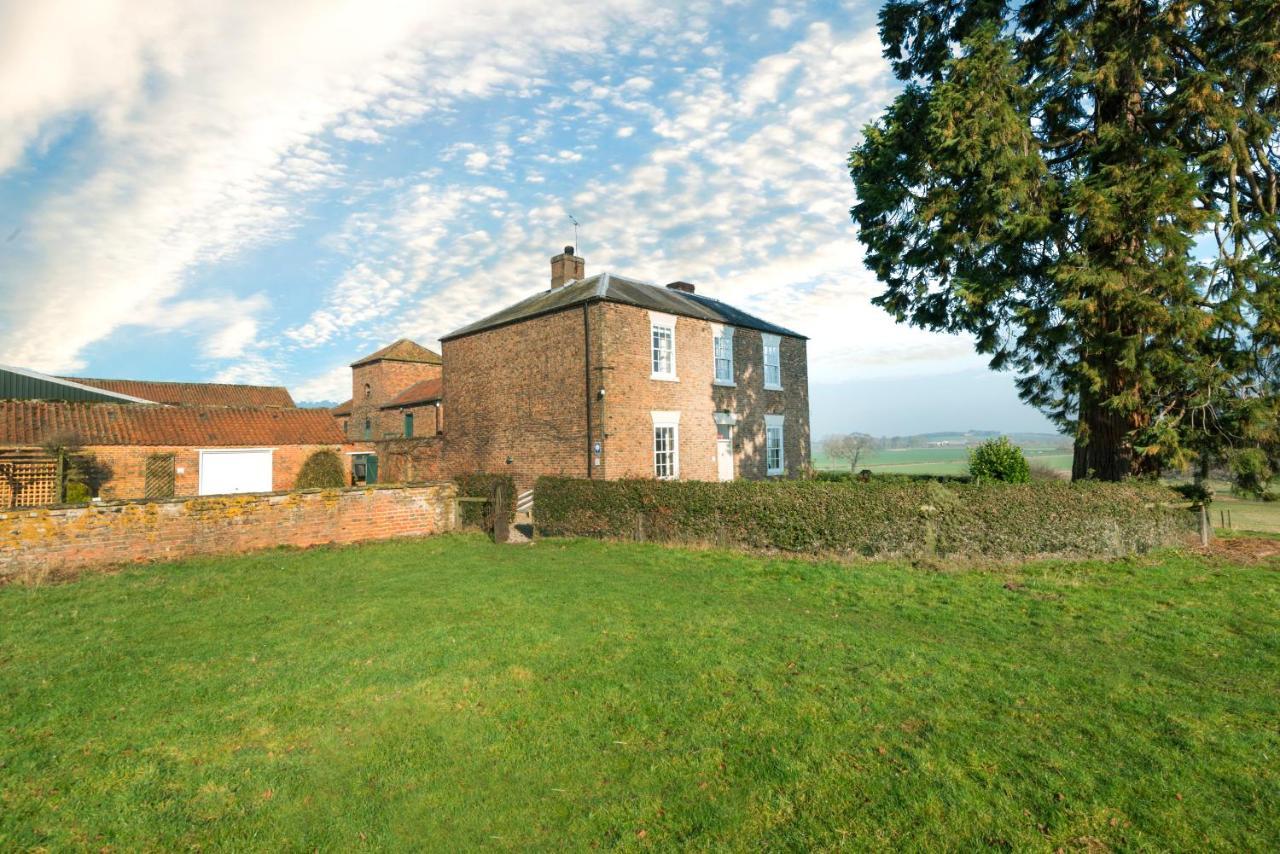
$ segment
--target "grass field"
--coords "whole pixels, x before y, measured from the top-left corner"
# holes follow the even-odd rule
[[[425,541],[196,561],[41,587],[0,589],[0,849],[501,849],[619,847],[635,849],[937,848],[1274,850],[1280,837],[1280,579],[1276,565],[1231,566],[1177,553],[1113,563],[1032,565],[1019,570],[930,572],[887,563],[848,566],[626,544],[548,540],[527,547],[496,546],[471,535]]]
[[[968,470],[968,449],[961,446],[872,450],[863,453],[859,459],[857,469],[868,469],[877,473],[928,474],[966,474]],[[1044,465],[1061,472],[1070,473],[1072,453],[1059,447],[1023,447],[1024,454],[1031,463]],[[815,468],[823,470],[846,470],[850,467],[847,461],[832,459],[816,451],[812,460]]]

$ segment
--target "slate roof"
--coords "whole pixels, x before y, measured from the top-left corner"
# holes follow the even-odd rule
[[[285,387],[213,383],[202,383],[63,377],[64,380],[158,403],[172,405],[280,407],[295,408],[295,403]]]
[[[81,403],[17,400],[0,402],[0,445],[36,446],[56,432],[74,433],[83,445],[217,447],[341,444],[347,441],[328,410],[278,407],[237,407],[161,406],[141,404]]]
[[[438,378],[421,381],[410,386],[380,408],[385,410],[442,400],[442,381]]]
[[[407,339],[399,339],[391,344],[350,364],[353,368],[373,362],[382,360],[434,364],[442,364],[441,356],[433,351]]]
[[[602,273],[533,296],[443,336],[442,340],[450,340],[566,309],[578,305],[596,302],[611,302],[791,337],[804,339],[808,337],[769,322],[715,299],[638,281],[608,273]]]

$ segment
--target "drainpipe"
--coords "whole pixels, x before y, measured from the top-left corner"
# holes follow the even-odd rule
[[[590,368],[590,342],[589,303],[583,303],[584,354],[584,368],[586,411],[586,461],[587,471],[586,475],[588,479],[593,477],[592,455],[593,451],[592,406],[592,388]]]

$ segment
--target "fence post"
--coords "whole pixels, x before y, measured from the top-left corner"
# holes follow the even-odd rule
[[[492,508],[494,523],[494,543],[508,543],[510,538],[509,521],[506,515],[506,510],[508,503],[506,485],[504,481],[499,480],[495,483],[492,500]]]
[[[1201,503],[1199,516],[1200,526],[1200,539],[1202,547],[1208,547],[1211,536],[1211,531],[1207,507]]]

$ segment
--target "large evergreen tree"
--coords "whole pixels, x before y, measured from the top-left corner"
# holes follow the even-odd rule
[[[881,38],[903,91],[852,152],[850,166],[859,199],[852,210],[871,267],[885,287],[875,301],[900,320],[931,329],[971,333],[993,368],[1015,370],[1021,396],[1077,437],[1073,476],[1115,479],[1189,461],[1259,431],[1271,408],[1259,400],[1260,368],[1280,338],[1280,129],[1280,11],[1275,0],[1220,0],[1198,3],[1163,0],[888,0],[880,15]]]

